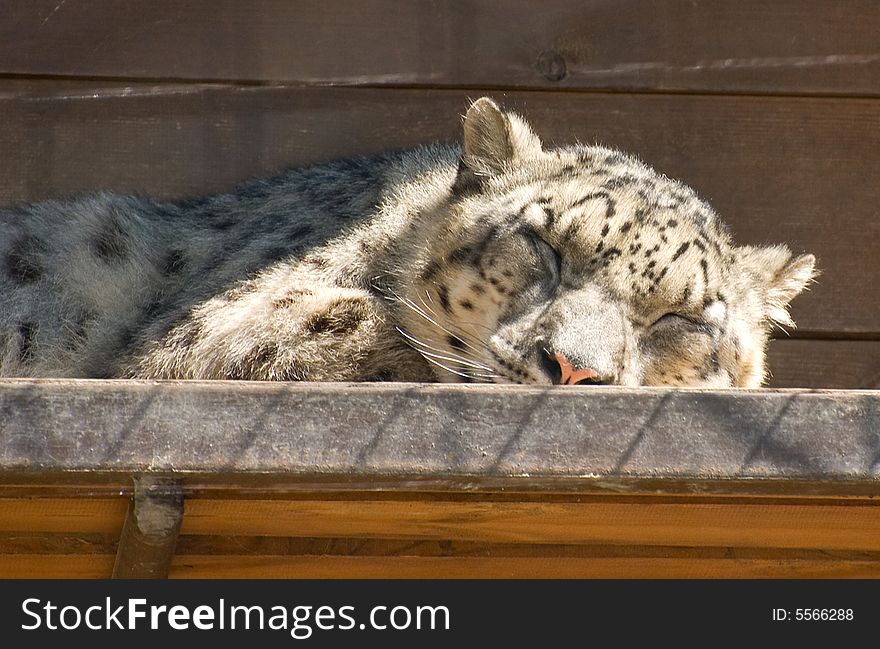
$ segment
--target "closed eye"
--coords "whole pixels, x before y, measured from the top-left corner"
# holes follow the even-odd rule
[[[666,313],[651,324],[649,328],[652,330],[658,330],[669,327],[686,327],[692,330],[708,333],[712,333],[713,328],[710,324],[687,315],[676,313]]]
[[[556,249],[549,244],[535,232],[529,232],[528,237],[539,258],[543,261],[544,265],[551,274],[555,282],[558,282],[561,274],[562,258]]]

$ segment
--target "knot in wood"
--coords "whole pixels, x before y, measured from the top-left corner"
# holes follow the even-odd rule
[[[567,68],[565,60],[557,51],[548,49],[541,52],[538,56],[536,63],[537,70],[549,81],[559,81],[565,78],[567,74]]]

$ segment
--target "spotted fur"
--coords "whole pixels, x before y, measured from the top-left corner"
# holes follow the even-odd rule
[[[792,325],[786,305],[813,278],[813,256],[793,257],[786,247],[736,247],[712,209],[689,188],[663,176],[626,154],[596,146],[573,146],[545,150],[524,120],[483,97],[466,112],[463,145],[437,145],[284,172],[276,177],[249,182],[231,193],[169,203],[105,193],[0,210],[0,373],[7,376],[123,377],[286,380],[389,380],[554,383],[565,377],[589,377],[588,382],[630,385],[758,386],[765,376],[765,345],[773,325]]]

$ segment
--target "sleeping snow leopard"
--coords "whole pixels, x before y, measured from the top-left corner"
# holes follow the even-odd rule
[[[463,145],[433,145],[293,170],[245,184],[229,193],[170,203],[102,192],[67,201],[52,200],[0,211],[0,374],[8,376],[364,381],[368,380],[757,387],[765,377],[765,345],[773,325],[792,325],[786,306],[813,277],[813,255],[793,257],[786,247],[736,247],[711,208],[688,187],[659,174],[627,154],[593,145],[546,149],[523,119],[484,97],[471,104],[463,120]]]

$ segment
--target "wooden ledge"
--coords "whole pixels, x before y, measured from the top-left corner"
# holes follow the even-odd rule
[[[183,478],[188,485],[289,489],[523,491],[711,491],[760,494],[765,492],[864,496],[876,493],[880,471],[880,393],[872,391],[756,390],[694,390],[415,384],[317,384],[234,382],[168,382],[0,379],[0,482],[11,485],[92,483],[130,484],[129,475],[162,474]]]
[[[391,384],[312,384],[50,380],[1,380],[0,385],[0,576],[266,577],[880,577],[880,502],[876,498],[880,457],[880,393],[865,391],[756,390],[744,391]]]

